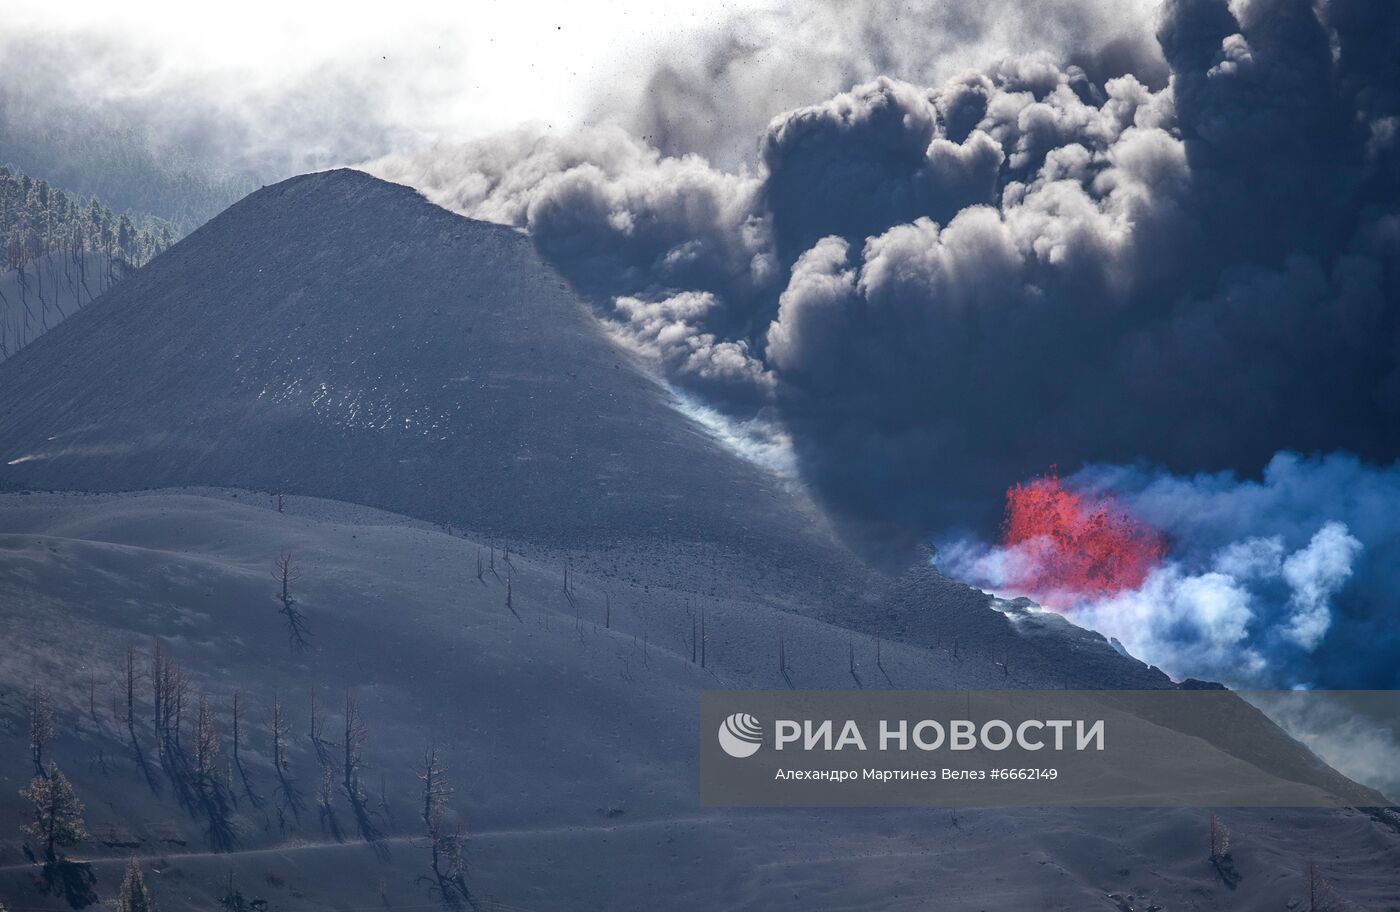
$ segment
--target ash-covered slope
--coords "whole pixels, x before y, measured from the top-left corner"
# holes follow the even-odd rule
[[[480,539],[548,547],[597,572],[729,598],[760,598],[802,613],[890,637],[921,639],[931,615],[944,626],[992,625],[981,637],[988,650],[1034,651],[1026,667],[1063,665],[1069,642],[1021,643],[982,593],[919,570],[916,583],[887,594],[890,579],[869,570],[833,537],[823,516],[771,474],[733,454],[677,409],[667,393],[609,338],[589,309],[518,231],[450,214],[405,188],[352,170],[297,177],[248,196],[0,368],[0,485],[22,488],[111,491],[209,485],[280,491],[372,506],[469,530]],[[1082,677],[1102,686],[1165,686],[1165,676],[1120,658],[1100,639],[1095,650],[1112,668]]]
[[[456,524],[493,536],[582,545],[618,539],[708,543],[768,553],[806,541],[821,551],[834,546],[814,512],[763,471],[733,455],[672,407],[667,392],[634,366],[527,238],[510,229],[463,218],[432,205],[409,189],[346,169],[298,177],[254,193],[206,225],[83,313],[0,368],[0,481],[12,486],[102,491],[212,483],[317,495]]]
[[[467,872],[478,910],[853,910],[1173,910],[1269,912],[1306,905],[1309,858],[1356,908],[1391,909],[1400,884],[1400,835],[1391,816],[1315,809],[1222,810],[1241,884],[1228,886],[1206,858],[1211,815],[1200,809],[728,809],[697,806],[697,691],[708,689],[998,688],[1059,686],[1059,672],[1000,651],[992,624],[962,628],[962,649],[852,637],[849,630],[774,609],[766,596],[720,599],[681,585],[639,585],[613,573],[577,572],[562,592],[556,560],[533,548],[512,555],[512,608],[506,608],[507,573],[474,575],[476,542],[406,518],[310,498],[288,497],[284,514],[248,491],[201,491],[95,495],[0,495],[0,603],[8,627],[0,670],[0,901],[13,910],[67,912],[22,853],[20,787],[34,776],[27,719],[32,686],[48,687],[58,735],[47,749],[86,803],[90,839],[71,853],[91,865],[99,899],[112,899],[131,855],[139,855],[163,912],[234,908],[289,912],[435,909],[418,771],[426,741],[441,746],[455,791],[450,808],[469,835]],[[127,643],[146,669],[155,636],[190,677],[189,721],[197,719],[197,694],[207,694],[224,737],[217,779],[229,801],[190,800],[180,789],[182,748],[159,750],[150,682],[142,680],[130,725],[121,707]],[[311,693],[319,694],[323,741],[340,742],[346,695],[355,695],[366,726],[364,818],[344,787],[319,788],[341,745],[323,757],[311,735]],[[313,633],[309,650],[289,651],[269,572],[280,552],[296,557],[295,594]],[[695,663],[687,646],[694,604],[709,612],[708,663]],[[291,729],[280,776],[270,721],[279,698]],[[232,694],[242,699],[241,753],[232,756]],[[786,642],[786,672],[772,660],[780,631]],[[911,576],[899,588],[912,595],[923,582]],[[1239,739],[1243,726],[1221,723],[1221,732]],[[247,902],[226,902],[231,884]]]

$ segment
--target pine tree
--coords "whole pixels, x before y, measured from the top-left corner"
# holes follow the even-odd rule
[[[84,806],[77,797],[70,783],[55,763],[51,761],[45,775],[35,777],[28,788],[20,790],[20,796],[31,804],[33,820],[24,827],[25,834],[43,847],[45,860],[53,863],[60,858],[59,850],[77,845],[89,838],[83,820]]]
[[[138,859],[133,856],[128,866],[116,902],[116,912],[155,912],[156,907],[154,899],[146,883]]]

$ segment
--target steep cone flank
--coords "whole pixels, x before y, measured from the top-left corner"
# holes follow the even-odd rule
[[[361,503],[497,534],[569,543],[641,537],[769,549],[787,540],[818,541],[808,508],[762,471],[725,450],[670,405],[665,391],[632,365],[526,237],[507,228],[457,217],[411,191],[352,170],[301,176],[251,194],[82,313],[0,367],[0,479],[12,486],[112,490],[203,484],[275,489]]]

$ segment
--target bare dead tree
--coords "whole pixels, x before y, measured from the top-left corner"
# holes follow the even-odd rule
[[[272,712],[271,727],[274,767],[279,776],[284,775],[287,767],[286,748],[286,741],[289,730],[289,726],[286,718],[284,706],[278,694],[274,693]]]
[[[242,729],[242,711],[241,688],[235,686],[231,695],[230,706],[232,742],[232,753],[231,758],[234,764],[241,768],[241,758],[240,753]]]
[[[299,820],[303,802],[293,780],[289,775],[287,752],[290,726],[286,717],[284,705],[278,694],[274,693],[272,712],[271,727],[274,767],[278,783],[274,793],[277,800],[276,813],[280,829],[285,832],[287,824],[287,815],[290,810],[293,818]]]
[[[335,772],[333,767],[330,763],[322,765],[322,776],[321,783],[318,793],[318,801],[323,813],[333,813],[333,806],[335,790]]]
[[[446,770],[435,744],[428,744],[418,778],[423,783],[421,815],[429,841],[433,882],[443,901],[451,909],[472,902],[466,881],[466,869],[464,856],[465,830],[460,824],[454,826],[449,819],[448,803],[453,795],[453,790],[447,779]]]
[[[30,748],[31,756],[37,775],[44,775],[44,750],[54,739],[56,732],[55,719],[47,689],[35,683],[32,690],[30,705]]]
[[[279,611],[283,616],[286,624],[289,644],[292,648],[299,651],[308,648],[311,634],[304,615],[292,593],[292,585],[300,579],[300,573],[291,555],[284,551],[275,560],[272,574],[279,587],[277,595],[279,606]]]
[[[335,776],[333,765],[329,762],[322,762],[321,767],[321,780],[317,795],[317,801],[322,827],[338,842],[343,841],[343,834],[334,810]]]
[[[507,608],[516,619],[523,621],[513,605],[513,567],[507,561],[507,588],[505,604]]]
[[[168,716],[163,729],[172,740],[177,751],[182,747],[181,740],[182,722],[185,708],[188,704],[189,674],[167,654],[164,673],[166,678],[163,688],[165,695],[165,706],[168,711]]]
[[[787,657],[786,638],[785,631],[780,627],[778,633],[778,666],[781,676],[790,688],[794,686],[791,678],[789,674]]]
[[[610,629],[611,625],[611,613],[610,594],[605,592],[604,618],[605,624],[604,623],[605,629]]]
[[[359,702],[353,692],[347,688],[345,695],[344,726],[341,748],[342,787],[351,807],[360,835],[366,842],[377,844],[382,835],[367,802],[361,778],[364,767],[363,752],[368,739],[368,729],[364,721]],[[376,850],[383,856],[382,846],[376,845]]]
[[[479,581],[484,582],[484,570],[482,556],[482,550],[478,546],[476,556],[476,562],[477,566],[476,571],[476,577]]]
[[[700,663],[702,669],[706,667],[707,642],[706,613],[705,607],[702,602],[699,608],[699,626],[700,630],[699,635]]]
[[[1208,860],[1226,886],[1233,890],[1243,877],[1235,867],[1231,851],[1231,834],[1226,825],[1212,812],[1209,818],[1209,853]]]
[[[342,761],[343,787],[348,798],[354,803],[363,802],[364,795],[360,780],[360,774],[363,766],[362,753],[368,737],[368,731],[361,714],[358,700],[348,688],[345,694],[344,729],[342,743]]]
[[[180,747],[182,717],[188,698],[189,676],[176,662],[160,639],[155,638],[153,647],[149,674],[152,682],[154,728],[157,735],[158,752],[163,756],[168,746]]]
[[[217,760],[221,751],[222,741],[215,716],[210,704],[207,694],[201,693],[196,704],[196,713],[194,723],[194,752],[196,783],[202,792],[210,789],[216,785]]]
[[[177,665],[172,665],[173,676],[170,691],[172,698],[170,702],[173,709],[173,717],[169,730],[173,732],[176,749],[181,748],[181,725],[185,708],[188,702],[188,675]]]
[[[231,753],[228,766],[229,792],[236,802],[236,790],[234,789],[233,772],[236,768],[244,793],[255,808],[261,806],[262,798],[253,789],[249,774],[242,762],[241,751],[244,736],[245,718],[244,702],[241,687],[235,687],[230,698],[229,709],[231,725]]]
[[[138,674],[136,662],[136,651],[134,643],[127,641],[124,675],[125,705],[125,718],[133,743],[136,743],[135,726],[135,696]]]
[[[1228,830],[1213,811],[1210,815],[1209,844],[1209,858],[1213,862],[1229,854],[1230,836]]]
[[[164,646],[157,637],[153,643],[149,674],[152,686],[153,714],[153,726],[156,736],[158,754],[164,752],[164,726],[165,716],[164,687],[166,676],[164,668],[165,662]]]
[[[310,689],[310,704],[309,739],[323,765],[329,764],[329,759],[327,753],[328,742],[324,739],[324,720],[320,710],[317,689],[313,684]]]
[[[421,818],[426,828],[431,828],[435,813],[451,798],[453,791],[446,778],[445,771],[437,745],[430,742],[425,749],[423,763],[418,773],[418,778],[423,784]]]
[[[695,611],[692,607],[689,599],[685,600],[685,613],[690,622],[690,650],[691,654],[690,661],[695,664],[698,658],[698,631],[697,616]]]

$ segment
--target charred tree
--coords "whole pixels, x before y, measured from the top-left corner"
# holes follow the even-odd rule
[[[283,616],[287,631],[289,646],[298,651],[308,649],[311,634],[303,612],[292,592],[293,584],[300,579],[300,574],[291,555],[284,551],[275,559],[272,575],[278,586],[277,598],[279,605],[278,611]]]
[[[1209,835],[1209,861],[1227,887],[1234,889],[1242,878],[1235,866],[1231,851],[1231,840],[1230,831],[1213,811],[1210,816]]]
[[[242,707],[241,688],[235,687],[231,695],[230,706],[232,745],[232,760],[241,770],[241,758],[240,753],[242,734]]]
[[[117,912],[155,912],[156,908],[154,899],[146,883],[139,861],[136,857],[132,857],[120,886],[115,906]]]
[[[702,602],[699,609],[699,635],[700,665],[702,669],[707,667],[707,643],[708,637],[707,632],[705,607]]]
[[[137,742],[135,731],[135,698],[138,676],[135,645],[131,641],[127,642],[124,672],[124,685],[125,719],[134,746]]]
[[[284,705],[278,695],[274,694],[271,723],[271,728],[274,768],[278,782],[275,794],[278,801],[276,810],[280,829],[285,832],[287,825],[287,815],[289,811],[293,818],[299,820],[303,803],[299,792],[289,773],[287,757],[288,741],[290,726],[287,720]]]
[[[288,726],[283,705],[278,694],[274,694],[271,723],[271,731],[274,766],[275,771],[280,775],[286,772],[286,739],[288,732]]]
[[[44,772],[44,750],[54,739],[56,732],[55,722],[48,691],[43,686],[36,684],[32,690],[30,705],[30,751],[36,774],[42,776]]]
[[[323,736],[324,732],[324,721],[319,704],[317,688],[313,685],[310,689],[309,703],[310,709],[308,736],[323,766],[329,764],[328,749],[329,745]]]
[[[168,747],[179,748],[181,743],[181,723],[188,696],[189,679],[187,673],[178,665],[158,637],[154,642],[149,672],[152,684],[153,714],[153,725],[157,738],[158,751],[163,758]]]
[[[347,690],[345,694],[344,726],[342,742],[342,759],[343,787],[347,796],[352,803],[363,803],[364,793],[360,780],[360,776],[363,766],[363,749],[368,737],[368,730],[363,721],[358,702],[352,691]]]
[[[466,836],[464,827],[451,822],[448,804],[454,792],[447,779],[446,770],[436,745],[430,743],[425,751],[419,778],[422,783],[421,816],[429,841],[432,883],[445,905],[453,909],[472,902],[466,880],[465,849]]]
[[[197,786],[201,793],[208,793],[217,790],[218,784],[217,774],[219,757],[222,750],[222,739],[214,712],[206,694],[201,694],[197,702],[193,733],[194,759],[194,769]]]
[[[364,721],[358,700],[351,690],[345,692],[344,727],[341,746],[342,787],[349,802],[362,838],[367,842],[376,843],[381,835],[368,803],[362,781],[362,773],[364,768],[363,753],[368,740],[368,729]]]

